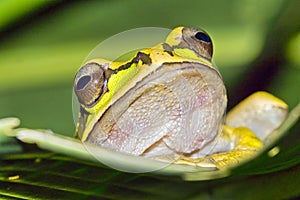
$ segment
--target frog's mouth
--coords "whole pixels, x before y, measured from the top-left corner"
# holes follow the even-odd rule
[[[227,101],[225,88],[222,80],[218,72],[213,68],[197,63],[186,62],[184,63],[165,63],[153,72],[143,79],[137,82],[135,86],[128,91],[117,101],[109,107],[94,126],[86,141],[98,144],[102,146],[126,153],[137,155],[152,155],[164,153],[190,154],[198,151],[215,137],[219,131]]]

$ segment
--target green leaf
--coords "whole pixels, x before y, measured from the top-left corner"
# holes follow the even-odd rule
[[[0,156],[7,154],[18,153],[20,153],[22,150],[22,146],[17,143],[16,139],[12,138],[6,135],[11,135],[12,133],[12,129],[20,124],[20,123],[19,119],[15,118],[6,118],[4,119],[0,119],[0,147],[1,145],[0,152]]]
[[[9,25],[20,19],[25,16],[48,4],[53,3],[55,3],[48,0],[28,0],[24,1],[16,0],[1,0],[0,3],[0,31],[3,30]]]
[[[28,153],[17,155],[4,157],[0,162],[1,167],[0,172],[0,193],[1,197],[35,198],[42,199],[67,199],[74,198],[78,199],[97,198],[124,199],[155,199],[159,198],[178,199],[185,199],[189,198],[194,199],[202,198],[217,199],[223,198],[230,199],[234,198],[243,199],[278,199],[295,197],[300,194],[300,187],[298,183],[300,176],[300,166],[298,165],[283,171],[263,175],[230,177],[219,180],[188,182],[170,176],[150,174],[133,174],[121,172],[111,169],[99,164],[72,159],[67,157],[45,152],[39,153]],[[280,188],[280,190],[274,190],[274,188]]]
[[[296,135],[287,133],[300,118],[300,104],[290,112],[286,120],[276,132],[275,142],[263,153],[255,159],[235,168],[231,171],[215,171],[185,167],[173,165],[151,173],[143,173],[133,174],[119,171],[105,166],[89,154],[81,143],[71,138],[66,142],[63,136],[58,137],[49,132],[37,131],[25,129],[16,129],[14,134],[20,139],[30,143],[34,142],[43,148],[72,156],[73,158],[43,151],[39,152],[10,155],[3,156],[0,162],[0,180],[1,186],[7,186],[0,189],[0,193],[3,197],[36,198],[48,199],[53,198],[83,198],[91,197],[116,199],[121,198],[137,199],[144,198],[170,198],[174,199],[191,198],[249,198],[288,198],[300,195],[300,187],[298,183],[300,176],[299,139],[287,144],[285,140],[291,141]],[[147,167],[152,163],[136,157],[132,164],[138,167]],[[107,156],[106,159],[122,162],[114,158],[115,155],[102,150],[97,153]],[[274,146],[281,149],[277,155],[270,154],[268,150]],[[8,130],[12,123],[2,123],[2,130]],[[187,182],[183,179],[190,180],[203,180],[208,179],[207,181]],[[123,162],[128,163],[131,159],[129,155]],[[281,190],[272,191],[272,187],[280,187]],[[218,180],[210,180],[225,176],[229,177]],[[211,188],[208,192],[207,186]],[[249,188],[249,184],[253,186]]]

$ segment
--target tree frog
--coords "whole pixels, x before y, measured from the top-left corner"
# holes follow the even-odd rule
[[[244,100],[225,116],[227,103],[226,88],[219,72],[212,62],[213,48],[212,41],[209,35],[201,29],[185,27],[177,27],[171,31],[165,41],[153,47],[140,50],[129,60],[122,62],[110,61],[103,59],[93,59],[84,64],[77,73],[74,82],[74,89],[80,104],[79,120],[75,134],[83,141],[124,153],[169,162],[192,165],[214,165],[221,170],[239,163],[255,155],[262,148],[270,133],[278,127],[285,119],[288,107],[283,101],[266,92],[257,92]]]

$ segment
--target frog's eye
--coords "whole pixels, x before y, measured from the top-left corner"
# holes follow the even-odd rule
[[[195,38],[199,40],[200,41],[208,43],[211,43],[211,40],[209,36],[205,33],[201,32],[197,32],[195,35]]]
[[[211,60],[212,56],[212,41],[208,34],[204,33],[206,32],[199,31],[195,33],[193,38],[198,42],[197,48],[196,48],[201,55],[202,56],[210,60]]]
[[[75,92],[80,103],[84,105],[85,106],[90,106],[94,103],[106,92],[107,88],[107,80],[105,76],[105,72],[103,68],[97,63],[89,63],[81,67],[81,68],[77,73],[76,78],[75,76],[74,88]]]
[[[186,27],[182,29],[182,35],[183,43],[178,45],[182,45],[184,48],[184,43],[200,57],[210,60],[212,59],[213,49],[212,41],[208,34],[204,31],[200,29]]]

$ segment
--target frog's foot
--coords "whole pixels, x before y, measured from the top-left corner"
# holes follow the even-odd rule
[[[238,165],[256,156],[263,146],[263,144],[259,138],[251,131],[245,127],[233,128],[225,126],[223,131],[219,139],[225,140],[229,140],[233,141],[233,146],[234,146],[232,150],[227,152],[216,152],[212,154],[206,156],[202,158],[192,158],[184,156],[178,156],[176,163],[181,164],[185,164],[198,166],[205,167],[215,167],[222,170]]]
[[[178,154],[176,161],[174,163],[176,164],[191,165],[199,167],[205,167],[214,168],[218,168],[214,161],[210,159],[205,157],[203,158],[192,158],[184,156],[179,156]]]
[[[242,126],[247,127],[254,132],[257,136],[259,138],[266,143],[269,138],[275,129],[276,129],[282,124],[286,117],[288,113],[288,106],[285,102],[278,98],[266,92],[260,91],[251,95],[242,101],[229,112],[226,116],[226,123],[224,124],[234,127],[240,127]]]

